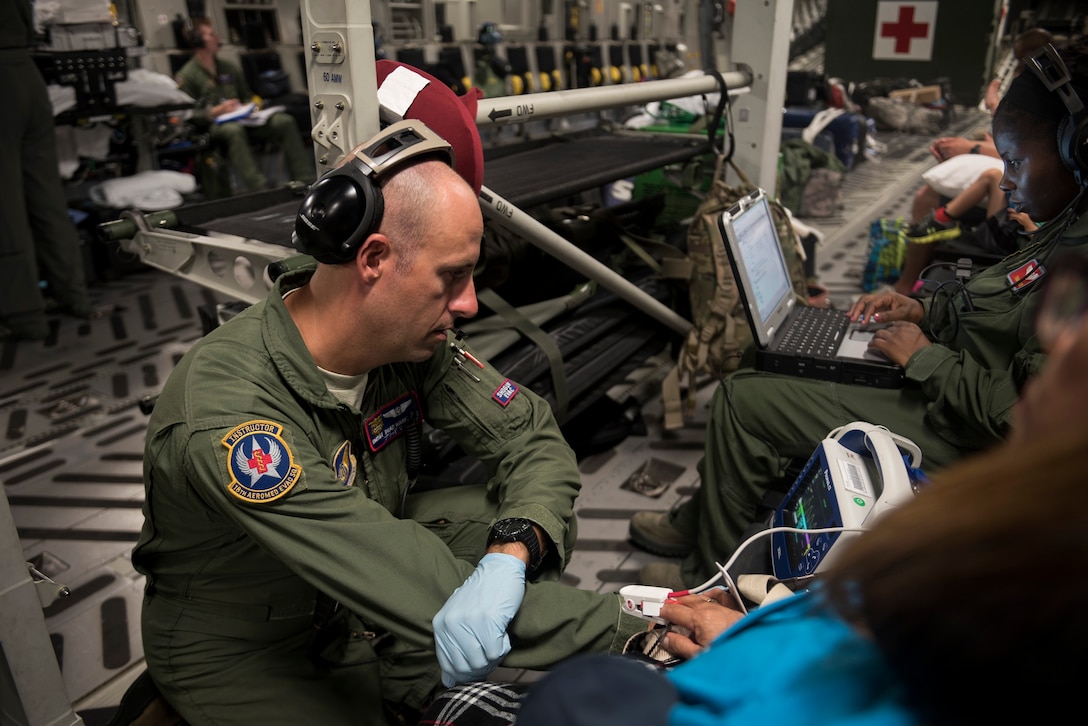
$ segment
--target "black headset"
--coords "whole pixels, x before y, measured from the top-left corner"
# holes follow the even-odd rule
[[[364,146],[354,151],[347,162],[323,175],[310,189],[299,208],[291,241],[297,250],[327,264],[345,263],[353,260],[360,244],[377,229],[381,222],[384,206],[378,181],[393,170],[427,154],[453,167],[454,159],[452,147],[418,120],[410,119],[390,124]]]
[[[1052,44],[1048,44],[1024,61],[1026,66],[1031,69],[1049,91],[1056,93],[1070,114],[1060,122],[1057,133],[1058,148],[1063,163],[1073,174],[1078,185],[1082,187],[1088,186],[1088,111],[1073,87],[1069,70],[1058,52]]]
[[[194,49],[200,49],[204,47],[205,43],[203,35],[199,30],[199,28],[190,22],[186,30],[186,33],[190,47]]]

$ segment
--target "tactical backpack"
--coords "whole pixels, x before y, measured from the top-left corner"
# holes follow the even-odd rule
[[[728,162],[742,182],[735,187],[723,182],[722,168],[725,157],[719,156],[712,186],[692,218],[687,235],[687,257],[693,263],[688,285],[693,326],[681,348],[677,365],[663,381],[664,424],[666,429],[680,428],[694,413],[696,380],[700,375],[711,375],[719,379],[739,368],[743,352],[751,345],[753,338],[739,292],[735,276],[717,224],[719,216],[743,197],[755,191],[756,187],[734,163]],[[800,243],[791,223],[790,213],[777,201],[771,200],[770,205],[794,290],[801,304],[807,304],[808,292]],[[687,387],[687,397],[681,400],[680,387],[682,379]]]

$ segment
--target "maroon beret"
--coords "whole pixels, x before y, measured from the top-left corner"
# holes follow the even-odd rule
[[[379,99],[387,110],[400,117],[419,120],[450,144],[454,153],[454,168],[479,195],[483,180],[483,152],[479,132],[475,120],[478,100],[482,95],[480,90],[474,87],[461,97],[434,76],[407,64],[389,60],[379,60],[375,63]],[[389,108],[386,101],[394,97],[399,107]]]

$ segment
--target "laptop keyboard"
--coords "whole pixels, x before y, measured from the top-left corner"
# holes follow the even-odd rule
[[[841,332],[846,326],[848,321],[843,311],[829,308],[800,307],[795,309],[793,317],[776,346],[776,350],[781,353],[789,353],[802,356],[828,358],[834,357],[841,341]]]

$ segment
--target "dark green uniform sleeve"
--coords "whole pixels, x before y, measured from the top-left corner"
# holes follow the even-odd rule
[[[1010,280],[1021,274],[1027,264],[1049,266],[1059,250],[1084,250],[1087,221],[1083,218],[1067,227],[1058,219],[1030,246],[977,274],[960,289],[937,294],[923,303],[925,331],[936,343],[915,353],[906,364],[906,377],[921,386],[929,401],[927,423],[949,441],[962,448],[983,448],[1007,435],[1015,402],[1024,383],[1041,369],[1046,359],[1035,333],[1034,316],[1045,276],[1030,285],[1014,286]]]
[[[228,67],[232,76],[237,89],[237,98],[244,103],[248,103],[252,100],[254,95],[248,84],[245,74],[239,66],[233,64],[220,61],[221,67]]]
[[[195,104],[192,120],[199,124],[210,124],[209,110],[218,100],[218,92],[207,73],[199,64],[195,58],[191,58],[178,72],[175,79],[178,85],[179,89],[194,99]]]
[[[922,349],[913,355],[906,366],[907,379],[918,382],[931,402],[927,416],[943,430],[944,434],[961,446],[977,447],[1006,436],[1013,406],[1018,396],[1018,388],[1009,370],[991,370],[982,365],[966,352],[956,352],[943,345],[934,345]]]
[[[468,362],[468,373],[458,366],[449,347],[441,346],[430,363],[424,392],[425,416],[430,424],[448,433],[470,454],[480,459],[487,468],[491,493],[499,503],[498,518],[523,517],[535,522],[548,534],[555,555],[544,562],[555,570],[569,561],[567,545],[571,540],[574,502],[580,489],[581,481],[573,451],[563,437],[548,403],[524,386],[506,378],[485,361],[481,369]]]

